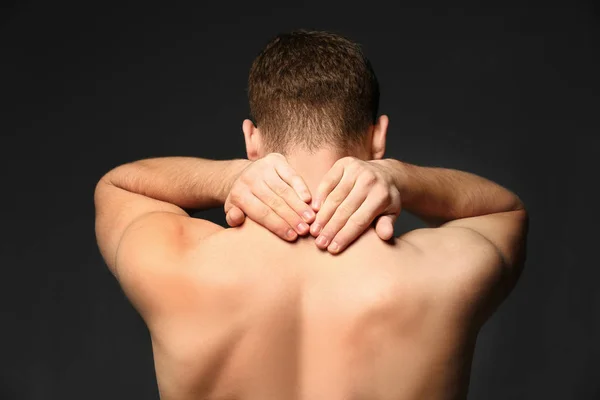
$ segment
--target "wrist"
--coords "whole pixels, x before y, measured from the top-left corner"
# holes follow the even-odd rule
[[[375,160],[378,165],[389,175],[391,180],[393,184],[398,190],[402,195],[405,191],[407,180],[407,165],[398,160],[390,158],[386,158],[388,159]]]
[[[224,174],[222,182],[222,192],[220,196],[221,203],[224,204],[226,199],[231,191],[233,185],[240,175],[252,162],[252,161],[245,159],[234,159],[229,161],[229,165],[223,170]]]

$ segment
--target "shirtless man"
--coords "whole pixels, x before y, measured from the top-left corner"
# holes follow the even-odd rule
[[[357,45],[335,34],[303,31],[280,35],[269,43],[251,66],[248,96],[254,121],[243,121],[248,160],[212,160],[188,157],[152,158],[117,166],[98,181],[95,193],[97,241],[103,258],[150,331],[160,396],[167,400],[210,399],[237,400],[351,400],[466,399],[472,357],[478,331],[514,287],[524,265],[528,219],[523,203],[514,193],[482,177],[456,170],[417,166],[384,157],[388,118],[377,114],[379,91],[374,73]],[[393,224],[402,209],[422,218],[429,225],[393,239]],[[230,229],[188,215],[189,211],[224,205]]]

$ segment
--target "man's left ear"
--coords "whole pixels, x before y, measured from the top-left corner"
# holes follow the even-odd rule
[[[381,115],[378,119],[376,123],[373,127],[373,132],[371,140],[371,155],[372,159],[382,159],[385,153],[386,145],[386,140],[387,130],[389,123],[389,118],[385,115]]]
[[[247,156],[249,160],[254,161],[260,158],[259,153],[260,155],[261,140],[260,133],[253,123],[250,119],[246,119],[243,121],[242,128],[243,132],[245,141]]]

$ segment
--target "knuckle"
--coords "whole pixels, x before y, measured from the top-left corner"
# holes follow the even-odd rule
[[[353,217],[349,219],[348,224],[349,224],[359,229],[364,229],[369,226],[370,222],[371,224],[371,219],[365,216],[360,216],[354,215]]]
[[[390,194],[388,190],[385,188],[380,186],[376,186],[370,190],[370,195],[379,202],[382,203],[389,199]]]
[[[339,230],[335,230],[329,227],[327,227],[321,232],[320,236],[321,235],[331,240],[331,239],[335,237],[338,231]]]
[[[347,193],[351,192],[354,187],[355,187],[357,179],[356,177],[351,178],[353,179],[344,180],[346,181],[341,181],[339,187],[346,193]]]
[[[336,214],[329,220],[327,224],[324,228],[323,231],[328,233],[330,238],[331,237],[337,233],[345,224],[348,219],[347,217],[344,217],[340,215],[341,214],[336,212]]]
[[[241,175],[234,186],[240,187],[243,186],[251,186],[251,185],[255,180],[254,174],[253,171],[248,170],[248,171]]]
[[[271,212],[267,207],[262,207],[257,213],[257,218],[262,221],[263,220],[265,220],[270,216]]]
[[[390,191],[383,187],[379,195],[379,197],[380,201],[384,203],[391,203],[392,199],[392,196]]]
[[[312,225],[318,225],[319,228],[320,226],[320,230],[318,232],[319,234],[323,234],[323,233],[327,227],[329,221],[326,219],[322,218],[320,219],[315,221],[311,226],[311,232],[314,232],[314,228],[313,230]]]
[[[285,185],[274,185],[273,190],[273,192],[279,196],[283,196],[287,195],[289,191],[289,187]]]
[[[376,184],[378,180],[376,175],[371,171],[370,170],[366,170],[362,173],[361,178],[361,182],[366,185],[368,186],[372,186]]]
[[[327,221],[323,221],[322,225],[321,223],[322,229],[321,234],[322,234],[330,238],[334,236],[339,230],[339,228],[337,228],[338,223],[336,217],[334,216]]]
[[[343,201],[347,197],[339,193],[333,193],[328,199],[333,205],[340,206]]]
[[[346,194],[351,192],[354,186],[354,181],[347,181],[345,182],[340,182],[336,190],[335,190],[331,193],[335,196],[341,197],[343,200],[346,196]]]
[[[269,198],[268,203],[268,204],[271,208],[275,210],[279,210],[283,208],[286,203],[283,202],[280,197],[272,196],[274,197]]]
[[[337,210],[340,216],[341,215],[348,216],[352,214],[355,211],[347,204],[342,203],[338,208]]]

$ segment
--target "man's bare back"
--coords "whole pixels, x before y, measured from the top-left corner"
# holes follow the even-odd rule
[[[150,329],[160,392],[164,399],[314,400],[321,399],[459,399],[467,396],[471,358],[479,329],[514,287],[525,262],[528,215],[519,197],[498,184],[466,171],[415,165],[385,157],[388,116],[378,115],[379,87],[372,67],[356,43],[333,33],[300,31],[276,36],[252,63],[248,89],[250,110],[254,120],[244,119],[242,127],[248,160],[211,160],[194,157],[165,157],[141,160],[114,168],[99,180],[95,192],[97,242],[107,265]],[[388,243],[401,210],[420,218],[429,228],[412,231]],[[189,216],[188,210],[200,210],[223,205],[229,229]]]
[[[301,238],[295,243],[285,242],[250,219],[242,227],[222,230],[203,240],[169,276],[145,277],[144,295],[153,298],[153,319],[147,322],[151,333],[157,377],[161,398],[169,400],[200,399],[329,399],[395,399],[456,399],[466,397],[471,360],[479,325],[473,315],[477,303],[485,301],[485,285],[494,285],[495,269],[473,264],[469,266],[456,257],[455,250],[446,246],[424,248],[428,243],[434,246],[440,242],[435,229],[418,229],[388,243],[381,240],[371,228],[343,253],[335,256],[316,248],[312,238]]]

